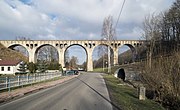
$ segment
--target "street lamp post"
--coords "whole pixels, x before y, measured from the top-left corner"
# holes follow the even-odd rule
[[[104,70],[104,52],[103,54],[103,60],[102,58],[103,62],[103,66],[102,64],[103,68],[103,72]]]
[[[110,56],[110,46],[108,44],[108,73],[112,72],[111,71],[111,64],[110,59],[111,61]]]

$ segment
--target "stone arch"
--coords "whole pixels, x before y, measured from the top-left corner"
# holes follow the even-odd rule
[[[64,55],[64,62],[63,60],[64,66],[66,62],[65,61],[65,56],[66,52],[70,47],[77,46],[81,47],[83,50],[84,48],[84,50],[86,54],[86,70],[88,68],[87,64],[88,65],[87,61],[88,63],[88,53],[87,48],[80,44],[73,44],[69,45],[65,48],[64,53],[63,57]]]
[[[87,54],[87,50],[83,45],[79,44],[70,44],[72,45],[68,45],[65,49],[65,51],[69,48],[76,45],[82,47],[86,52]]]
[[[13,47],[21,46],[27,50],[28,51],[28,49],[26,47],[26,46],[19,44],[11,44],[13,45],[9,45],[8,48],[13,49],[15,48]]]
[[[132,54],[132,62],[134,62],[136,58],[136,54],[137,54],[135,46],[132,45],[134,44],[124,44],[118,47],[118,52],[119,50],[122,46],[126,46],[131,50]]]
[[[11,44],[13,45],[9,45],[8,48],[14,50],[16,50],[14,48],[18,46],[21,46],[24,50],[25,48],[25,50],[27,53],[26,52],[27,56],[28,57],[29,57],[29,53],[30,55],[28,48],[26,48],[26,46],[19,44]]]
[[[43,44],[39,46],[35,49],[34,58],[35,64],[37,61],[37,54],[40,49],[45,46],[49,46],[53,47],[56,51],[58,55],[57,56],[59,60],[59,54],[60,54],[57,48],[54,46],[50,44]]]
[[[93,50],[99,46],[104,45],[102,46],[107,46],[108,48],[108,44],[104,43],[100,43],[98,44],[94,47],[92,51],[95,51]],[[112,45],[109,45],[111,50],[113,51],[114,54],[113,47]]]
[[[114,53],[114,49],[112,45],[109,45],[110,46],[110,50],[112,53],[111,59],[110,59],[111,61],[110,62],[111,62],[111,65],[114,65],[114,57],[115,55],[114,55],[115,53]],[[108,48],[108,44],[105,43],[100,43],[96,45],[95,47],[93,48],[93,54],[94,54],[96,48],[98,48],[99,46],[106,46]],[[105,60],[105,62],[102,63],[108,63],[108,59]],[[102,64],[105,65],[105,64]],[[107,50],[108,51],[108,50]],[[93,59],[94,60],[94,59]],[[106,60],[107,60],[107,61]],[[106,65],[107,66],[107,65]],[[105,67],[105,66],[104,66]]]
[[[134,46],[130,44],[123,44],[129,47],[134,53],[136,50]]]

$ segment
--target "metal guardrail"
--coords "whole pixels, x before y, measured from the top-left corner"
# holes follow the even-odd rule
[[[57,73],[42,73],[30,74],[17,76],[13,78],[6,77],[4,78],[0,78],[0,91],[7,89],[8,89],[8,91],[12,90],[10,89],[14,87],[18,87],[22,86],[23,87],[25,85],[31,84],[47,80],[52,79],[56,77],[59,77],[63,75],[59,72],[55,72]]]

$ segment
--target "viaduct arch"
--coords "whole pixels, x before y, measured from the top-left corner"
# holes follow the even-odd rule
[[[59,54],[57,50],[57,48],[50,44],[44,44],[40,46],[36,49],[35,54],[35,58],[34,59],[36,64],[38,57],[38,53],[40,49],[46,46],[50,46],[52,48],[56,50],[58,57],[59,55]]]
[[[77,44],[73,44],[71,45],[70,45],[66,48],[64,52],[65,52],[71,47],[76,46],[78,46],[82,48],[85,52],[86,56],[86,60],[84,61],[88,62],[87,58],[88,60],[88,54],[86,48],[84,46]],[[64,60],[64,65],[66,63],[65,58]],[[64,57],[65,57],[65,54],[67,53],[64,53]]]
[[[40,47],[44,46],[45,45],[50,45],[57,49],[59,57],[59,62],[64,68],[65,64],[64,59],[65,52],[67,49],[68,48],[73,45],[78,45],[85,49],[85,50],[87,54],[87,71],[93,71],[93,61],[92,56],[94,48],[99,45],[104,45],[111,46],[109,47],[113,50],[114,56],[113,61],[114,59],[114,65],[117,65],[118,63],[118,48],[123,45],[127,45],[134,51],[136,51],[136,47],[138,47],[144,44],[147,41],[141,40],[118,40],[107,42],[108,41],[96,40],[0,40],[0,43],[4,45],[4,46],[8,48],[13,46],[20,45],[22,46],[28,51],[29,55],[29,62],[33,62],[35,63],[37,59],[36,57],[36,53]]]

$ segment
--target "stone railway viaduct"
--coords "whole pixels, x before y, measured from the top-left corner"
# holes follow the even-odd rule
[[[47,45],[52,46],[56,49],[57,49],[59,57],[59,62],[64,68],[65,63],[64,59],[65,53],[66,50],[70,47],[74,45],[78,45],[85,49],[87,56],[87,71],[93,71],[93,62],[92,55],[93,51],[97,46],[101,45],[110,46],[114,54],[114,65],[118,64],[118,48],[124,45],[127,45],[132,50],[133,54],[136,54],[136,47],[138,47],[144,44],[146,42],[142,40],[119,40],[111,41],[93,40],[0,40],[0,43],[4,45],[5,47],[13,49],[13,48],[17,46],[21,46],[25,48],[28,51],[29,55],[29,62],[34,62],[34,64],[37,60],[37,53],[40,48]]]

